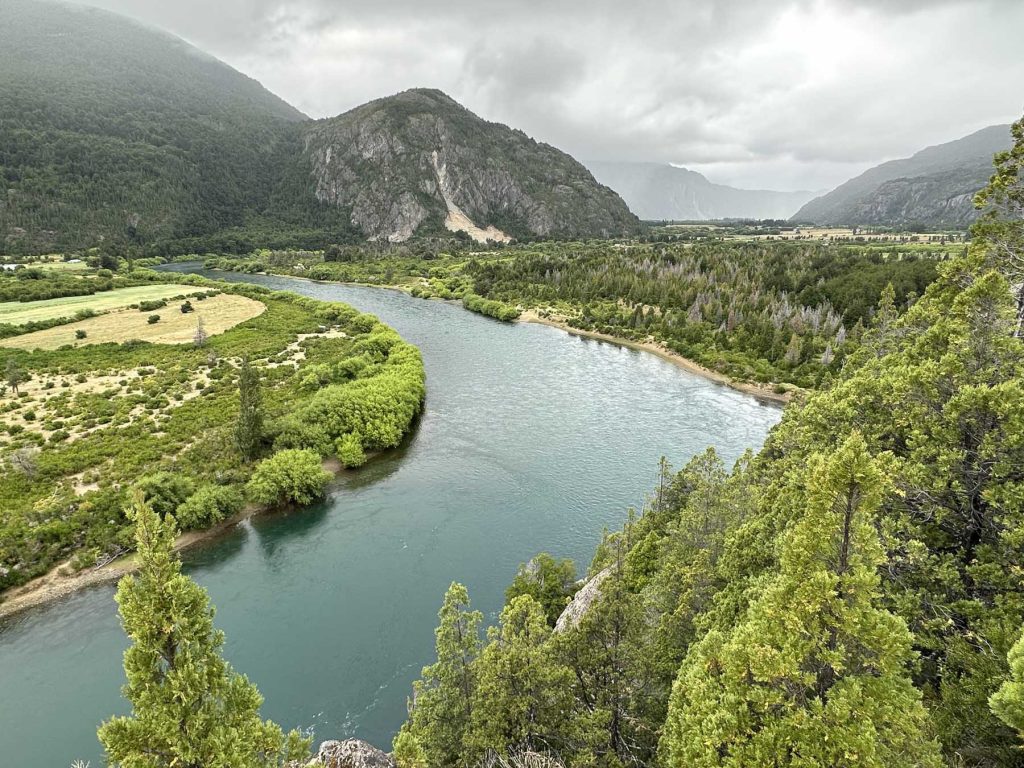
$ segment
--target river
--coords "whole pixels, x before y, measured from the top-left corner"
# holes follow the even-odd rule
[[[208,590],[217,609],[216,624],[227,633],[226,657],[259,686],[266,700],[262,713],[286,727],[313,728],[317,740],[357,735],[386,749],[404,715],[411,682],[432,658],[433,632],[442,595],[452,579],[467,584],[473,605],[493,621],[518,564],[540,551],[574,559],[583,573],[604,527],[616,528],[654,486],[661,455],[677,467],[711,444],[731,463],[748,447],[758,448],[782,411],[685,371],[656,356],[534,324],[504,324],[441,302],[420,300],[396,291],[268,277],[217,273],[210,276],[290,290],[320,299],[343,301],[379,317],[422,350],[429,382],[424,416],[403,446],[338,479],[325,502],[297,512],[264,515],[185,553],[186,571]],[[111,585],[84,591],[0,623],[0,764],[19,767],[61,768],[76,758],[104,764],[94,730],[106,716],[128,710],[120,694],[122,653],[127,644],[119,625]],[[196,271],[196,265],[174,265],[177,271]]]

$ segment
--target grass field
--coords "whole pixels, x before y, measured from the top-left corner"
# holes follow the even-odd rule
[[[123,309],[72,323],[0,340],[0,347],[29,350],[36,349],[55,349],[68,344],[78,346],[111,342],[119,343],[133,339],[164,344],[192,343],[200,317],[209,336],[219,334],[238,324],[261,314],[267,308],[261,302],[241,296],[229,294],[220,294],[201,301],[193,301],[194,312],[185,314],[181,312],[177,302],[152,312],[141,312],[135,309]],[[155,294],[142,297],[136,296],[126,303],[183,294],[186,290],[195,292],[195,287],[179,286],[150,286],[167,289],[162,296]],[[148,322],[149,315],[160,315],[159,322],[152,324]],[[87,332],[85,339],[77,339],[75,333],[80,330]],[[124,293],[141,289],[132,288],[109,293]],[[110,294],[98,294],[90,299],[100,299]]]
[[[40,268],[46,270],[71,273],[78,272],[85,272],[91,269],[88,263],[81,261],[75,263],[60,261],[52,261],[50,262],[44,262],[37,264],[32,264],[31,266]]]
[[[0,323],[19,325],[34,321],[42,321],[63,317],[70,317],[80,310],[91,310],[95,312],[104,312],[125,307],[131,304],[147,300],[157,300],[179,295],[198,293],[202,291],[193,286],[173,284],[157,284],[125,288],[90,295],[65,297],[31,302],[8,302],[0,303]]]

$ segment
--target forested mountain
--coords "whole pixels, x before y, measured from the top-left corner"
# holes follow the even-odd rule
[[[915,225],[958,228],[965,226],[976,218],[977,212],[973,205],[973,197],[986,183],[992,174],[992,154],[1009,148],[1011,142],[1009,125],[997,125],[983,129],[958,140],[926,148],[907,158],[883,163],[846,182],[830,192],[807,203],[791,219],[795,221],[828,225],[897,227]]]
[[[535,142],[520,131],[483,120],[438,90],[414,89],[364,105],[335,118],[318,121],[305,134],[306,149],[314,170],[317,199],[350,209],[352,221],[369,237],[401,241],[420,230],[462,230],[478,240],[536,236],[622,235],[638,231],[638,222],[615,192],[597,184],[589,171],[568,155],[548,145]]]
[[[632,162],[593,162],[586,163],[599,182],[608,186],[620,194],[634,213],[644,220],[701,220],[734,218],[739,219],[786,219],[813,197],[816,193],[805,191],[784,192],[767,190],[748,190],[713,183],[701,174],[694,171],[665,164]]]
[[[0,246],[11,252],[88,246],[106,237],[148,242],[160,238],[193,236],[244,224],[250,215],[267,210],[283,169],[299,158],[298,125],[306,117],[251,79],[177,38],[108,12],[82,6],[36,0],[5,0],[0,7],[0,169],[5,194],[0,195]]]
[[[177,38],[112,13],[48,0],[3,0],[0,11],[0,252],[23,253],[90,247],[104,241],[145,246],[160,253],[184,249],[250,250],[267,244],[323,245],[377,236],[402,239],[424,224],[443,232],[447,213],[472,234],[486,236],[490,224],[516,236],[627,234],[638,225],[618,196],[594,182],[588,171],[566,155],[505,127],[483,121],[438,92],[414,91],[367,105],[333,120],[313,122],[253,80]],[[394,173],[385,184],[380,174]]]

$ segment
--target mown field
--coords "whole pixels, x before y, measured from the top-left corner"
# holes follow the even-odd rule
[[[38,332],[11,336],[0,355],[0,541],[0,589],[20,584],[66,561],[68,571],[91,567],[132,548],[131,527],[123,512],[129,494],[139,488],[161,514],[175,514],[182,528],[207,528],[253,504],[304,503],[323,492],[325,478],[320,461],[336,456],[343,466],[358,467],[369,452],[396,446],[410,428],[424,397],[424,373],[418,351],[375,318],[342,304],[322,302],[251,286],[219,284],[191,276],[169,284],[154,273],[138,273],[131,278],[152,283],[85,296],[28,303],[22,308],[34,318],[75,309],[118,306],[192,294],[193,312],[180,312],[181,298],[154,312],[126,309]],[[29,351],[15,347],[40,334],[54,334],[60,345]],[[244,420],[241,404],[245,377],[249,409]],[[89,328],[85,339],[74,339],[78,326]],[[194,337],[200,315],[207,333]],[[46,286],[32,278],[32,290],[44,293]],[[64,285],[54,275],[52,289]],[[150,325],[152,313],[162,318]]]
[[[133,340],[164,344],[184,344],[193,342],[200,322],[206,335],[216,335],[263,312],[266,307],[260,301],[225,293],[203,299],[201,303],[194,298],[188,301],[193,311],[182,313],[179,303],[173,302],[164,307],[148,311],[136,309],[123,309],[55,327],[0,340],[0,347],[24,349],[56,349],[63,345],[82,346],[89,344],[118,343]],[[98,303],[106,299],[103,293],[86,298]],[[92,302],[87,302],[86,307],[91,308]]]
[[[150,284],[112,290],[90,295],[74,296],[64,296],[56,298],[30,302],[14,301],[0,303],[0,323],[16,325],[73,316],[78,312],[85,310],[100,313],[122,308],[144,301],[152,301],[168,299],[174,296],[198,292],[197,287],[178,284]]]

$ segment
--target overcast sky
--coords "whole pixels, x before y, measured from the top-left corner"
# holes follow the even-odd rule
[[[312,117],[330,116],[377,97],[420,86],[440,88],[486,119],[509,123],[584,160],[647,160],[682,164],[724,184],[775,189],[827,189],[872,165],[1021,115],[1024,110],[1024,0],[469,0],[85,0],[171,31],[251,76]]]

